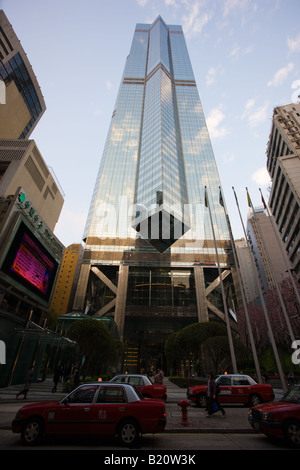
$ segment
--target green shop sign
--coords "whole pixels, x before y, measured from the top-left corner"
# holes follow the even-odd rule
[[[24,213],[34,226],[35,228],[39,230],[44,237],[61,253],[63,252],[63,246],[58,242],[56,238],[43,221],[32,205],[30,201],[26,199],[26,194],[23,192],[19,192],[18,199],[19,205]]]

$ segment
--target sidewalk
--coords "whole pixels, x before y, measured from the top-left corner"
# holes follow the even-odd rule
[[[253,431],[248,421],[248,408],[241,405],[232,406],[228,407],[224,406],[226,415],[225,419],[219,411],[210,418],[206,418],[206,412],[204,408],[199,408],[194,405],[187,407],[187,419],[189,424],[185,426],[182,424],[182,416],[181,407],[177,404],[182,400],[187,400],[186,395],[186,389],[180,388],[165,378],[163,383],[167,386],[168,396],[166,405],[167,417],[167,424],[165,432],[182,433],[248,433]]]
[[[219,411],[210,418],[206,418],[206,413],[204,408],[199,408],[194,405],[188,406],[187,411],[188,425],[182,425],[182,412],[178,402],[186,399],[186,389],[180,388],[165,378],[163,383],[167,386],[168,398],[166,403],[167,421],[165,432],[174,433],[248,433],[254,432],[248,422],[248,407],[241,405],[236,405],[224,406],[226,413],[225,419]],[[66,395],[62,390],[62,384],[58,384],[57,393],[51,393],[53,385],[52,378],[45,381],[32,384],[26,400],[22,398],[16,399],[16,395],[23,386],[12,386],[0,390],[0,429],[10,429],[12,420],[13,420],[18,409],[28,403],[44,401],[60,400]]]

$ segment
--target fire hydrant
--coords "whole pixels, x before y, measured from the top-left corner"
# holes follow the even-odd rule
[[[190,424],[188,420],[187,413],[187,409],[189,405],[190,407],[190,402],[189,402],[186,400],[180,400],[182,401],[178,402],[178,406],[182,407],[181,408],[182,416],[182,420],[180,424],[184,426],[186,426]]]

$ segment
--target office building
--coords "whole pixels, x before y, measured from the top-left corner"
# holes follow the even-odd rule
[[[50,230],[53,231],[59,218],[64,202],[63,192],[52,171],[50,170],[42,156],[34,140],[20,139],[0,139],[0,198],[7,198],[12,197],[20,186]]]
[[[253,268],[251,256],[248,245],[247,241],[243,238],[244,239],[235,240],[235,245],[239,263],[239,267],[241,278],[243,282],[243,287],[244,291],[245,299],[247,303],[252,301],[259,297],[259,292],[256,283],[257,272]]]
[[[298,102],[274,108],[272,126],[267,149],[267,168],[272,180],[272,185],[268,203],[274,218],[276,224],[293,272],[298,280],[300,279],[300,103]]]
[[[273,289],[278,284],[284,280],[288,275],[286,272],[286,264],[282,254],[283,250],[282,244],[279,244],[274,231],[274,226],[263,206],[261,207],[255,207],[253,211],[249,211],[247,219],[247,230],[248,238],[253,253],[256,266],[256,274],[260,282],[260,286],[263,292]]]
[[[134,351],[138,351],[136,363],[146,363],[149,359],[161,356],[164,343],[169,334],[191,323],[213,320],[224,321],[224,312],[218,270],[215,240],[229,307],[234,309],[236,291],[234,287],[231,270],[233,263],[230,238],[223,206],[219,202],[221,184],[194,76],[181,26],[167,24],[159,17],[151,24],[136,24],[130,52],[127,58],[93,194],[84,234],[85,249],[73,309],[95,317],[110,318],[116,323],[120,336]],[[213,225],[210,220],[209,209],[211,213]]]
[[[16,35],[3,10],[0,10],[0,116],[0,138],[11,139],[28,138],[39,121],[45,111],[46,107],[38,82],[31,65],[18,37]]]

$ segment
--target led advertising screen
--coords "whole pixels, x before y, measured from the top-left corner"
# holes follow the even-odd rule
[[[45,247],[41,244],[30,230],[22,222],[12,243],[4,262],[2,269],[7,275],[25,287],[45,300],[49,300],[58,267],[58,262],[53,258]]]

